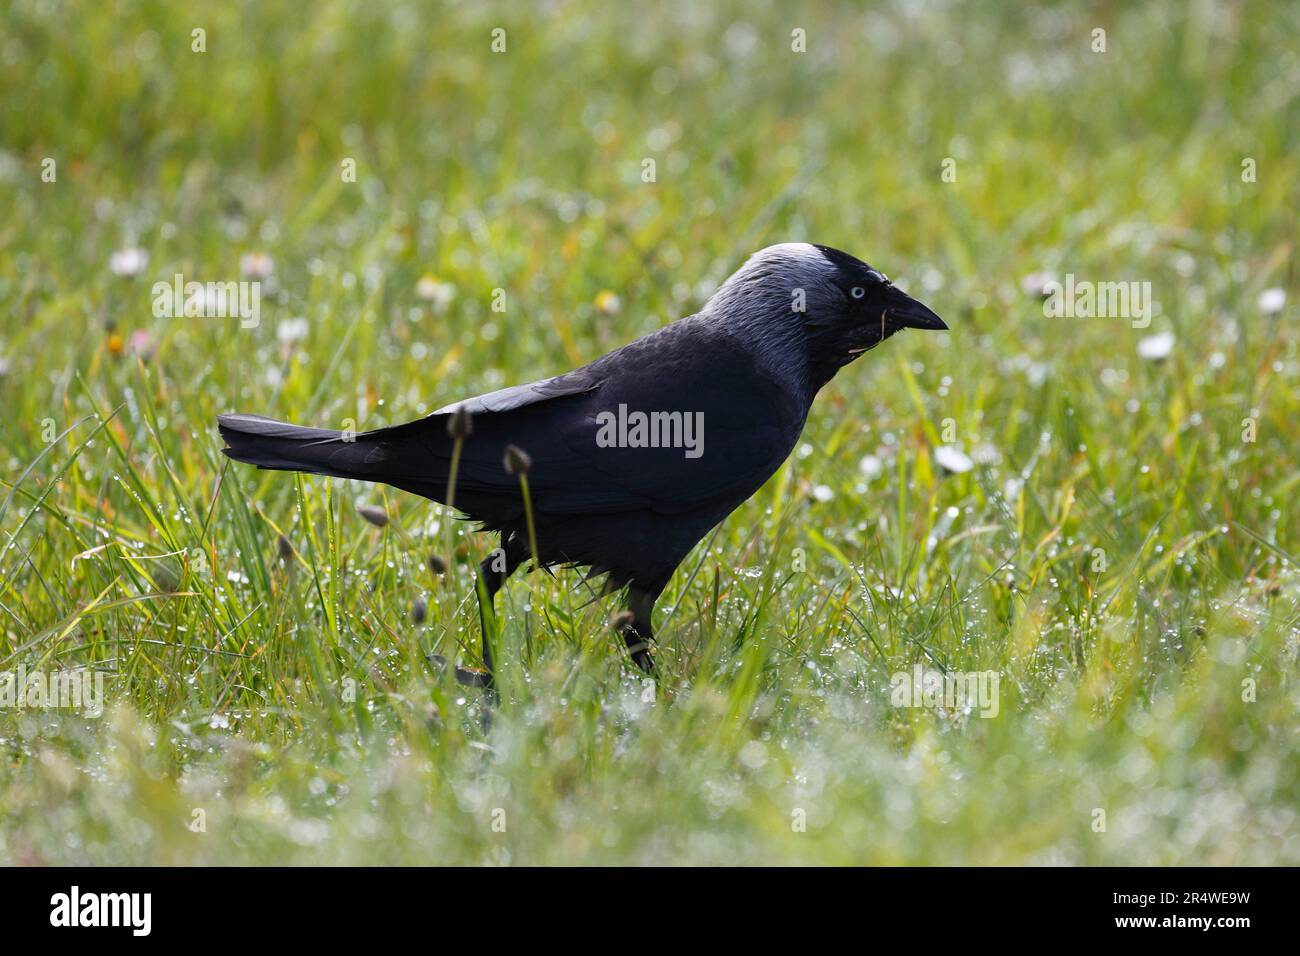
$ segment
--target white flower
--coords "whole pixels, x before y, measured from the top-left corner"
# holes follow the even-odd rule
[[[1021,281],[1021,289],[1026,295],[1047,296],[1046,287],[1049,283],[1058,282],[1058,277],[1054,272],[1043,270],[1038,270],[1023,277]]]
[[[145,250],[135,247],[128,247],[111,253],[109,264],[109,268],[115,275],[128,277],[137,275],[145,268],[148,262],[148,255]]]
[[[1285,290],[1279,287],[1273,287],[1264,290],[1260,293],[1257,302],[1259,309],[1266,314],[1276,314],[1282,311],[1286,302],[1286,295]]]
[[[425,274],[418,281],[416,287],[416,294],[421,298],[432,303],[439,310],[446,308],[454,298],[456,293],[456,288],[453,284],[441,281],[432,275]]]
[[[594,301],[596,309],[601,313],[605,315],[616,315],[621,309],[621,301],[618,295],[611,291],[606,289],[599,292],[596,296]]]
[[[960,474],[971,470],[974,466],[972,459],[956,446],[950,445],[944,445],[936,448],[934,452],[934,459],[944,471],[954,474]]]
[[[812,492],[812,497],[817,501],[823,503],[828,502],[834,498],[834,492],[828,485],[820,484],[813,487]]]
[[[1167,331],[1142,338],[1138,343],[1137,347],[1138,355],[1142,358],[1149,361],[1161,361],[1165,359],[1171,354],[1175,341],[1173,333]]]
[[[883,464],[880,458],[873,454],[868,454],[861,458],[858,465],[860,471],[868,480],[873,479],[881,475],[883,471]]]
[[[284,345],[290,345],[306,338],[309,330],[309,325],[307,319],[303,317],[295,317],[282,320],[277,324],[277,338]]]
[[[268,254],[261,251],[252,251],[242,255],[240,259],[240,266],[241,272],[246,278],[260,280],[269,278],[274,271],[274,259]]]

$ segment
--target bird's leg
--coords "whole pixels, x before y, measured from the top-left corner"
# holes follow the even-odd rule
[[[634,587],[629,587],[628,596],[628,611],[630,616],[626,616],[621,628],[623,638],[634,663],[649,676],[656,676],[656,668],[650,650],[654,637],[652,627],[652,613],[659,593],[652,594]]]
[[[495,636],[496,620],[494,604],[495,595],[518,564],[518,560],[513,560],[503,538],[503,545],[488,555],[480,564],[476,585],[481,631],[483,670],[470,669],[458,666],[456,670],[456,678],[462,685],[492,688],[494,678],[492,642]]]

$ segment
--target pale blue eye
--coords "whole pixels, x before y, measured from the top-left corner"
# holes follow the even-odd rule
[[[853,287],[850,293],[852,298],[856,300],[861,299],[865,296],[865,290],[861,286],[857,287]]]

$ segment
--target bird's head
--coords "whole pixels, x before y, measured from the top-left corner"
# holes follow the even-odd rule
[[[883,273],[847,253],[829,247],[803,243],[785,243],[767,247],[754,254],[706,303],[703,313],[735,330],[771,368],[800,379],[816,391],[841,368],[898,331],[907,328],[944,330],[949,327],[929,308],[896,288]]]

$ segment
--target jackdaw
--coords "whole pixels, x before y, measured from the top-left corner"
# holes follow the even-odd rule
[[[492,686],[492,656],[488,634],[494,596],[518,565],[533,557],[543,566],[577,566],[606,577],[606,592],[627,590],[627,610],[617,624],[636,665],[652,674],[653,607],[679,563],[709,531],[764,484],[794,449],[815,395],[840,369],[903,328],[943,330],[948,327],[932,310],[896,288],[884,274],[849,254],[824,246],[798,242],[770,246],[753,255],[698,311],[565,374],[464,399],[416,421],[356,434],[293,425],[257,416],[228,413],[218,418],[226,456],[264,468],[381,482],[444,504],[453,496],[449,483],[457,433],[461,445],[454,488],[454,507],[500,537],[500,547],[479,566],[484,670],[456,669],[462,683]],[[525,469],[533,535],[518,473]]]

